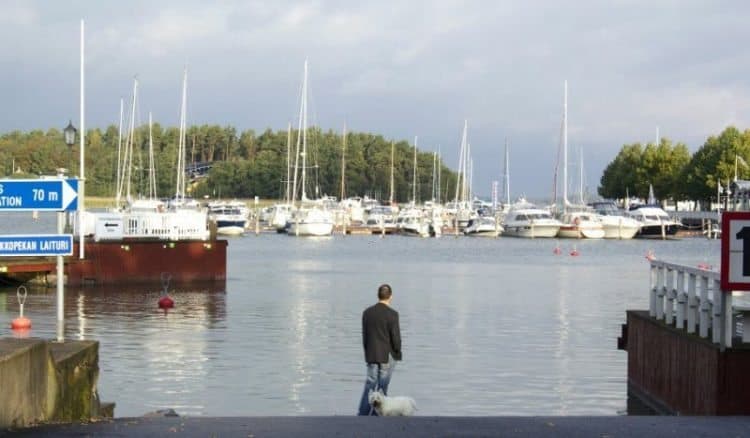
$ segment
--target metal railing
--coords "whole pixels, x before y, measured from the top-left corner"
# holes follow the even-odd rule
[[[732,292],[726,293],[721,290],[720,273],[709,270],[679,265],[654,259],[650,264],[650,301],[649,310],[650,316],[691,334],[697,333],[701,338],[711,338],[712,342],[725,347],[731,347],[733,338],[736,333],[736,322],[732,305]]]

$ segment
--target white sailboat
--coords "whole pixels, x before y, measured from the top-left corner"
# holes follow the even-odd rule
[[[453,215],[452,220],[455,234],[467,226],[469,221],[477,216],[472,209],[469,199],[470,188],[467,179],[467,172],[469,168],[470,156],[470,152],[467,137],[468,123],[465,119],[461,140],[455,197],[453,203],[447,204],[447,211]]]
[[[604,228],[596,213],[586,206],[583,200],[583,164],[581,155],[580,175],[581,179],[580,190],[581,203],[576,206],[569,202],[568,197],[568,162],[567,158],[568,152],[567,125],[567,99],[568,95],[567,90],[567,80],[564,83],[564,104],[563,127],[563,189],[562,214],[560,217],[561,225],[558,235],[563,238],[579,238],[600,239],[605,236]]]
[[[175,240],[208,240],[210,236],[206,210],[197,207],[187,209],[179,208],[172,204],[172,208],[168,208],[156,196],[156,177],[153,159],[153,142],[149,134],[149,197],[133,199],[131,195],[131,185],[135,131],[135,120],[138,83],[136,78],[134,82],[131,114],[129,124],[129,132],[118,171],[117,192],[116,198],[118,205],[114,211],[106,212],[87,212],[94,222],[94,240],[142,239]],[[183,90],[180,137],[178,151],[184,158],[185,112],[187,71],[183,79]],[[184,193],[184,160],[178,156],[178,186],[177,193]],[[124,192],[126,202],[124,206],[119,205]],[[151,125],[151,116],[148,121]]]
[[[285,195],[284,202],[282,203],[275,204],[271,207],[269,223],[277,232],[281,233],[286,231],[286,228],[293,215],[295,209],[291,202],[293,196],[292,192],[291,179],[291,121],[288,125],[287,136],[287,160],[286,164],[287,170],[285,184]]]
[[[293,236],[329,236],[333,234],[334,222],[333,214],[327,209],[324,200],[313,201],[307,198],[306,191],[307,125],[308,63],[305,59],[301,102],[300,109],[300,117],[295,160],[295,167],[293,183],[293,205],[297,189],[297,171],[301,173],[300,184],[300,207],[295,213],[288,226],[287,233]],[[302,160],[301,167],[297,166],[300,156]]]

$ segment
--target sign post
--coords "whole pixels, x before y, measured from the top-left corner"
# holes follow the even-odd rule
[[[64,342],[64,268],[63,255],[72,255],[73,241],[72,235],[64,235],[64,212],[78,209],[78,181],[74,179],[65,179],[62,171],[58,171],[57,178],[16,180],[12,179],[0,180],[0,211],[57,211],[57,235],[10,235],[0,236],[0,256],[56,256],[57,288],[57,342]]]

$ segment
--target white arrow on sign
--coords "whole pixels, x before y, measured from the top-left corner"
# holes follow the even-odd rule
[[[77,196],[77,192],[70,184],[67,180],[62,180],[62,210],[66,210],[72,202],[76,200]]]

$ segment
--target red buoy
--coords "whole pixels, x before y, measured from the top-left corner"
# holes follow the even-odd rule
[[[577,251],[578,250],[574,248],[570,253],[570,256],[578,256],[581,254]]]
[[[158,307],[161,309],[170,309],[174,307],[174,300],[172,299],[168,296],[163,296],[158,302]]]
[[[559,246],[553,249],[553,254],[558,255],[560,255],[561,254],[561,250]]]
[[[25,317],[21,316],[21,317],[14,319],[11,323],[11,328],[14,330],[23,330],[30,329],[32,324],[31,325],[31,320]]]

